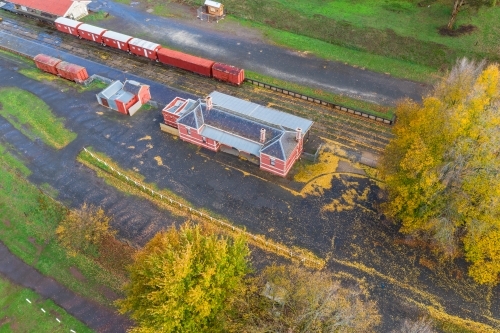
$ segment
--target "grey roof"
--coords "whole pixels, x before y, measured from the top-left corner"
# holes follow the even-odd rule
[[[131,45],[132,45],[145,49],[152,51],[155,51],[158,46],[160,46],[160,44],[155,43],[144,40],[138,38],[134,38],[129,41],[130,46]]]
[[[138,95],[140,89],[143,85],[140,83],[136,81],[132,80],[128,80],[124,82],[123,90],[124,90],[131,93],[135,95]]]
[[[204,5],[213,7],[218,8],[220,8],[221,4],[221,3],[209,0],[206,0],[204,4]]]
[[[298,128],[302,128],[302,133],[306,134],[311,127],[313,123],[312,121],[307,119],[266,107],[225,94],[215,91],[210,94],[215,105],[229,110],[236,113],[268,123],[273,125],[282,126],[287,129],[294,130]]]
[[[200,134],[204,136],[219,142],[223,144],[254,155],[259,157],[260,151],[262,145],[253,141],[228,133],[224,131],[211,126],[205,126],[202,130]]]
[[[261,152],[279,159],[284,160],[288,159],[288,158],[297,145],[297,141],[295,140],[296,134],[295,132],[284,131],[281,136],[261,149]]]
[[[78,21],[63,17],[58,17],[55,21],[55,23],[59,23],[69,27],[76,28],[79,24],[83,23]]]
[[[84,23],[78,27],[78,30],[81,30],[95,34],[100,35],[105,31],[107,30],[105,29]]]
[[[117,41],[125,43],[129,41],[132,37],[124,34],[119,33],[112,31],[106,31],[103,35],[103,37],[109,38]]]
[[[122,90],[117,93],[118,94],[113,95],[110,99],[116,100],[120,101],[124,103],[127,103],[134,98],[134,95],[132,93]]]
[[[123,84],[119,81],[115,81],[112,83],[106,88],[99,93],[99,95],[105,97],[103,98],[109,99],[119,91],[123,88]]]

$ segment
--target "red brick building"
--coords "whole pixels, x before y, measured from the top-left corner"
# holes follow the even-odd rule
[[[261,169],[283,177],[287,175],[295,162],[301,156],[304,139],[312,125],[312,121],[262,106],[214,91],[204,100],[194,100],[177,97],[164,108],[162,112],[166,125],[178,128],[179,137],[183,140],[214,151],[223,151],[234,155],[241,156],[259,165]]]

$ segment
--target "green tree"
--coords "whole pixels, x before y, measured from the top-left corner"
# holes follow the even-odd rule
[[[495,6],[497,1],[498,0],[453,0],[453,6],[451,16],[447,26],[447,28],[451,30],[455,23],[458,16],[459,12],[468,7],[473,9],[477,11],[480,8],[484,6]]]
[[[226,238],[213,235],[203,235],[200,227],[185,224],[178,231],[174,226],[165,232],[161,232],[148,242],[144,248],[136,254],[134,262],[130,269],[130,282],[125,286],[126,298],[118,302],[121,312],[129,312],[138,325],[132,332],[213,332],[222,330],[223,322],[219,318],[221,314],[228,310],[228,298],[237,293],[242,284],[243,277],[249,272],[248,256],[250,252],[242,235],[232,241]]]
[[[61,244],[67,248],[70,253],[94,251],[101,241],[106,235],[114,235],[116,231],[112,231],[109,226],[111,218],[107,216],[102,208],[84,203],[80,209],[70,210],[64,219],[60,223],[56,229],[56,233]]]
[[[296,266],[269,266],[255,278],[249,279],[245,295],[233,299],[233,317],[226,321],[232,324],[229,331],[236,332],[261,333],[269,332],[280,333],[363,332],[371,332],[379,322],[380,318],[375,302],[367,300],[367,292],[358,286],[343,287],[326,272],[312,272]]]
[[[383,208],[388,215],[401,221],[403,233],[429,237],[448,256],[454,256],[463,251],[467,260],[472,264],[468,272],[477,282],[496,284],[500,271],[500,186],[500,86],[498,65],[493,64],[484,69],[484,63],[479,64],[463,59],[458,62],[449,75],[439,83],[432,94],[423,100],[423,106],[409,101],[402,102],[397,109],[398,120],[394,128],[395,137],[388,145],[382,163],[382,170],[390,198]]]

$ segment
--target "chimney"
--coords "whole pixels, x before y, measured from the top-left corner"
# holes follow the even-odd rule
[[[208,111],[212,109],[213,105],[212,101],[212,97],[211,96],[207,96],[205,100],[206,104],[206,110]]]
[[[260,143],[265,143],[266,139],[266,130],[263,128],[261,128],[260,133]]]
[[[302,137],[302,130],[301,128],[297,128],[296,131],[296,141],[300,141]]]

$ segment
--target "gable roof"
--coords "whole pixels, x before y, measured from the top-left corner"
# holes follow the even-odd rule
[[[7,0],[14,4],[23,6],[59,16],[65,16],[68,11],[74,2],[87,4],[92,1],[64,0]]]

